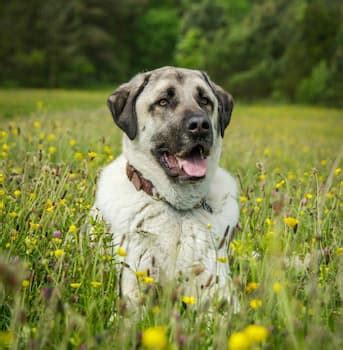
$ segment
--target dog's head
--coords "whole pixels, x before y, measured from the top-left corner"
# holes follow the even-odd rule
[[[210,80],[206,73],[200,71],[173,67],[164,67],[150,72],[139,74],[129,82],[120,86],[108,99],[108,104],[115,122],[126,134],[131,143],[140,145],[136,148],[141,152],[150,153],[168,177],[178,182],[197,182],[205,178],[208,170],[208,158],[211,154],[213,148],[224,135],[224,131],[229,124],[233,107],[232,96]]]

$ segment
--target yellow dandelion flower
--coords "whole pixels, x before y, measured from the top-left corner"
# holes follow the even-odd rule
[[[141,278],[139,279],[146,277],[147,277],[147,271],[136,271],[135,273],[137,278]]]
[[[280,293],[283,288],[282,284],[278,282],[275,282],[272,287],[273,291],[277,294]]]
[[[266,218],[265,220],[265,224],[268,226],[271,226],[272,224],[272,220],[270,218]]]
[[[97,153],[93,151],[89,151],[91,152],[88,152],[88,156],[90,160],[92,160],[96,158],[97,157]]]
[[[125,257],[127,256],[127,253],[124,247],[121,246],[117,248],[116,252],[118,256]]]
[[[258,196],[255,200],[255,202],[259,204],[260,203],[263,201],[263,198],[259,197]]]
[[[51,142],[56,140],[56,135],[52,133],[50,133],[49,135],[48,133],[47,140]]]
[[[269,156],[271,152],[269,148],[265,148],[263,152],[263,153],[265,156]]]
[[[153,284],[154,282],[154,278],[149,276],[145,276],[147,277],[143,277],[142,279],[144,283],[149,284]]]
[[[343,247],[337,247],[335,252],[337,256],[339,256],[343,255]]]
[[[70,287],[74,289],[76,289],[80,288],[81,284],[82,283],[75,282],[74,283],[70,283]]]
[[[248,199],[246,196],[240,196],[240,203],[244,204],[245,203],[249,200]]]
[[[306,199],[311,200],[313,198],[313,194],[309,193],[306,193],[305,196]]]
[[[251,300],[250,300],[249,304],[252,309],[255,310],[259,309],[262,305],[262,300],[258,299],[253,299]]]
[[[58,249],[54,251],[54,254],[56,258],[58,258],[63,257],[65,253],[64,250],[60,249]]]
[[[29,287],[30,283],[30,281],[26,279],[21,282],[23,283],[21,283],[23,288],[25,288]]]
[[[149,349],[162,349],[166,348],[167,344],[167,340],[166,331],[165,327],[161,326],[158,326],[154,327],[150,327],[143,331],[142,338],[142,342],[143,346]]]
[[[342,169],[340,168],[336,168],[334,173],[335,173],[336,176],[340,175],[340,174],[342,171]]]
[[[33,122],[33,125],[35,129],[40,129],[42,125],[40,121],[37,120]]]
[[[66,199],[60,199],[58,203],[60,204],[58,205],[64,206],[66,203]]]
[[[102,283],[97,281],[91,281],[91,285],[93,288],[97,288],[101,287]]]
[[[264,327],[259,325],[249,325],[244,329],[244,333],[247,335],[251,342],[252,343],[259,343],[264,342],[267,338],[269,333],[267,328]]]
[[[275,187],[277,189],[279,189],[284,186],[285,182],[285,180],[282,180],[276,184]]]
[[[218,257],[217,260],[218,262],[223,263],[227,263],[228,262],[228,258],[225,256],[221,256],[223,257]]]
[[[14,193],[13,193],[16,198],[19,198],[21,195],[21,191],[19,190],[15,190]]]
[[[283,220],[286,225],[292,228],[294,228],[299,223],[297,219],[292,217],[285,217]]]
[[[83,160],[83,154],[80,152],[75,152],[74,155],[74,159],[79,161]]]
[[[250,339],[246,333],[244,332],[236,332],[232,333],[228,340],[228,350],[247,350],[250,348],[251,344]]]
[[[55,146],[52,146],[48,147],[48,154],[52,155],[52,154],[56,153],[57,149]]]
[[[73,234],[77,232],[77,226],[73,224],[71,226],[70,224],[68,231],[69,233],[73,233]]]
[[[182,300],[183,303],[190,305],[196,304],[196,298],[193,296],[182,296],[181,300]]]
[[[9,348],[14,341],[15,339],[14,333],[10,331],[0,331],[0,345],[6,347],[4,348]]]
[[[54,208],[54,206],[49,206],[51,207],[47,207],[46,210],[49,214],[50,213],[53,212]]]
[[[265,174],[261,174],[260,176],[259,174],[259,181],[261,181],[261,182],[266,180],[266,175]]]
[[[256,282],[251,282],[249,283],[248,283],[245,289],[246,292],[249,293],[253,292],[254,291],[258,288],[259,288],[260,284]]]

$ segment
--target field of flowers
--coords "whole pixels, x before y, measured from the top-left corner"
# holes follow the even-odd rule
[[[73,101],[73,92],[58,94],[57,103],[53,94],[45,100],[39,99],[40,94],[32,91],[23,92],[23,110],[14,93],[0,92],[0,226],[0,349],[219,349],[343,349],[343,305],[342,160],[343,119],[342,110],[284,105],[278,106],[264,105],[236,106],[226,137],[221,164],[235,175],[241,186],[240,200],[241,208],[240,224],[229,247],[233,281],[240,304],[240,312],[234,313],[231,306],[213,301],[212,305],[198,305],[195,296],[180,295],[177,288],[158,288],[154,280],[138,276],[142,281],[142,305],[132,315],[118,295],[116,268],[126,252],[122,250],[112,251],[110,238],[103,224],[91,222],[94,231],[92,238],[83,232],[94,198],[97,173],[120,153],[121,137],[104,105],[106,96],[95,92],[79,93],[75,98],[88,103],[86,108],[68,107],[67,101]]]

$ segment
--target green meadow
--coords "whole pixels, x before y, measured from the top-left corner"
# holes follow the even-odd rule
[[[121,152],[121,134],[114,124],[105,103],[109,91],[24,90],[0,90],[0,349],[226,349],[230,350],[265,349],[343,349],[343,269],[342,198],[343,184],[342,159],[343,119],[342,110],[309,106],[236,103],[231,123],[226,132],[221,165],[235,176],[240,185],[240,223],[228,248],[230,252],[231,276],[240,307],[236,314],[231,306],[215,299],[208,305],[197,305],[196,296],[183,295],[177,285],[166,288],[139,275],[142,300],[134,315],[119,296],[116,269],[125,257],[125,251],[114,251],[111,246],[111,238],[104,224],[92,221],[88,215],[94,200],[97,176],[100,170]],[[92,226],[93,236],[87,234],[85,222]]]

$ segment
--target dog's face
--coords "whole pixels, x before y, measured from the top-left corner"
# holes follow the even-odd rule
[[[205,178],[212,149],[223,135],[230,120],[233,104],[231,96],[218,86],[211,82],[206,74],[200,71],[170,67],[166,67],[138,75],[128,83],[121,86],[109,97],[108,104],[115,122],[127,135],[131,142],[140,144],[138,148],[140,152],[150,152],[169,177],[179,182],[197,182]]]

